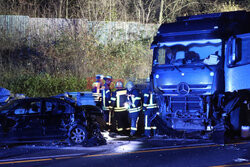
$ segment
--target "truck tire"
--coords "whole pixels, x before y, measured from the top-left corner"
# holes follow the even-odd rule
[[[73,145],[82,144],[86,141],[87,137],[87,132],[85,128],[86,127],[80,126],[82,125],[77,125],[77,126],[71,129],[68,136],[69,144]]]

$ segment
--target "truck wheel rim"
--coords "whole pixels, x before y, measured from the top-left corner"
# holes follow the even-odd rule
[[[71,136],[71,140],[76,143],[82,143],[84,141],[85,137],[85,133],[83,129],[79,128],[75,128],[72,132]]]

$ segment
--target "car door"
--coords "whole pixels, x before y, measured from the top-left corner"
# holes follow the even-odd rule
[[[16,107],[13,111],[13,116],[15,116],[17,120],[16,130],[18,138],[23,139],[41,139],[43,135],[43,132],[41,118],[41,101],[37,100],[35,101],[25,101]]]
[[[67,109],[67,104],[60,100],[54,99],[48,99],[50,100],[45,100],[43,104],[44,104],[44,113],[43,113],[45,132],[46,137],[51,138],[60,138],[67,135],[67,129],[66,127],[68,123],[67,115],[66,117],[65,112]]]
[[[31,139],[40,138],[42,133],[41,122],[40,118],[41,110],[41,102],[39,101],[19,100],[14,103],[16,104],[11,106],[13,106],[13,108],[9,108],[8,111],[5,115],[4,121],[2,121],[3,126],[2,128],[5,133],[4,135],[6,139],[10,139],[10,140],[14,138],[17,139]]]

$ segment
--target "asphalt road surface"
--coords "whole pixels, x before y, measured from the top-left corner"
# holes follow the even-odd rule
[[[176,167],[195,166],[199,167],[208,166],[219,167],[226,166],[224,167],[239,166],[250,166],[250,141],[239,141],[229,144],[223,145],[215,144],[208,140],[188,139],[166,139],[162,137],[158,137],[150,139],[145,139],[141,138],[130,140],[132,139],[121,137],[109,138],[107,145],[94,147],[86,147],[78,146],[70,147],[47,144],[24,144],[12,146],[8,148],[2,147],[0,154],[0,167],[4,166],[13,167],[11,166],[20,167],[86,167],[95,167],[99,166],[108,167],[116,167],[163,166]]]

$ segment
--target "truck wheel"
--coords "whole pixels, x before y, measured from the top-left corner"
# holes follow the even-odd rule
[[[80,126],[82,125],[78,125],[72,129],[69,133],[69,139],[68,137],[70,144],[76,145],[77,144],[82,144],[86,141],[87,137],[87,132],[85,128],[86,127]]]

